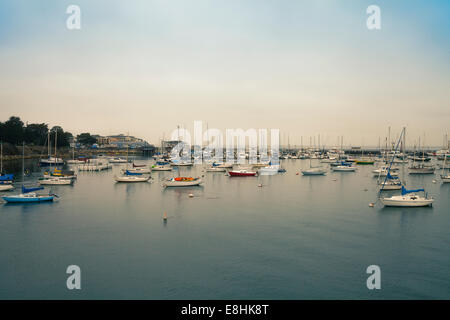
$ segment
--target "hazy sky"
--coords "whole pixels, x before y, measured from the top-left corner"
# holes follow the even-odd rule
[[[344,145],[377,145],[379,137],[387,136],[388,125],[392,127],[393,137],[406,125],[409,144],[423,135],[427,144],[442,145],[443,136],[450,126],[450,1],[386,1],[266,0],[150,0],[134,1],[112,0],[42,0],[38,1],[0,0],[0,120],[4,121],[11,115],[18,115],[25,121],[58,124],[75,134],[86,132],[102,134],[129,133],[157,144],[164,131],[166,137],[180,124],[192,129],[194,120],[202,120],[212,128],[279,128],[284,143],[289,135],[291,144],[300,143],[300,135],[308,145],[310,136],[320,135],[322,143],[336,144],[339,136],[344,135]],[[71,3],[81,7],[81,30],[67,30],[66,25],[66,9]],[[366,26],[366,7],[376,3],[381,9],[381,30],[368,30]]]

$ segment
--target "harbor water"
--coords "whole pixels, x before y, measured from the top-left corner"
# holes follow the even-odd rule
[[[28,204],[0,204],[0,299],[450,299],[450,200],[450,184],[441,184],[436,175],[405,175],[408,188],[424,187],[436,200],[431,208],[387,208],[378,203],[372,208],[368,204],[377,200],[377,183],[371,172],[375,166],[359,166],[356,172],[329,172],[324,176],[301,176],[300,169],[309,167],[309,160],[290,160],[281,162],[287,172],[271,176],[247,177],[228,177],[222,172],[205,172],[202,165],[180,168],[181,176],[204,176],[203,186],[180,188],[162,188],[162,179],[178,175],[177,171],[152,173],[152,181],[147,183],[115,183],[113,178],[126,164],[115,164],[112,170],[97,172],[80,172],[73,186],[45,187],[60,196],[54,203]],[[381,270],[381,290],[368,290],[366,268],[377,264]],[[78,265],[81,270],[81,290],[67,290],[68,265]],[[31,172],[25,177],[27,186],[35,185],[42,173],[35,160],[27,160],[26,166]],[[18,175],[15,191],[1,194],[16,194],[20,191],[21,160],[6,167]],[[137,163],[154,163],[149,159],[139,159]],[[162,220],[165,212],[168,221]]]

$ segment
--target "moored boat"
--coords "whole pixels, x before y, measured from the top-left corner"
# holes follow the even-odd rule
[[[44,189],[43,187],[33,188],[26,188],[22,185],[22,193],[17,195],[9,196],[3,196],[2,199],[9,203],[29,203],[42,202],[53,201],[55,195],[50,194],[48,195],[40,195],[35,193],[34,191],[42,190]]]
[[[179,187],[196,186],[201,184],[202,182],[201,178],[197,177],[177,177],[166,180],[163,184],[163,186],[168,187]]]
[[[48,178],[42,178],[38,180],[38,183],[41,185],[69,185],[73,184],[73,180],[71,179],[67,179],[56,177],[50,177]]]
[[[302,174],[306,176],[311,175],[325,175],[327,170],[321,167],[310,167],[312,168],[301,170]]]
[[[356,171],[356,167],[352,166],[344,165],[338,165],[340,166],[336,166],[332,167],[332,171],[341,172],[354,172]]]
[[[391,197],[387,198],[380,198],[381,203],[386,206],[403,207],[416,207],[431,206],[435,199],[417,195],[416,193],[419,192],[424,191],[424,189],[406,190],[403,186],[401,187],[402,193],[401,195],[395,195]]]
[[[256,176],[258,172],[245,169],[239,169],[237,170],[229,170],[228,173],[230,177],[237,177],[252,176]]]
[[[116,182],[123,182],[130,183],[141,182],[145,182],[149,181],[150,177],[150,176],[135,175],[131,175],[117,176],[115,174],[114,178]]]

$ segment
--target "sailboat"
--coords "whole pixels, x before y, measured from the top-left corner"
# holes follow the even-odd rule
[[[339,164],[332,166],[331,165],[332,171],[341,172],[355,172],[357,168],[354,166],[349,162],[344,161],[340,161]]]
[[[42,202],[53,201],[55,196],[54,194],[42,195],[37,194],[33,191],[43,190],[45,188],[41,187],[27,188],[22,184],[22,193],[17,195],[10,196],[6,196],[2,197],[6,202],[11,203],[31,203]],[[25,177],[24,168],[24,143],[23,145],[23,149],[22,170],[23,181]]]
[[[447,153],[444,157],[444,159],[442,169],[441,179],[443,183],[450,183],[450,171],[447,171],[447,175],[445,172],[446,168],[446,160],[448,156],[447,157]]]
[[[424,155],[424,148],[422,145],[422,157],[416,157],[414,152],[413,160],[413,164],[409,169],[409,174],[434,174],[435,169],[433,165],[425,165],[424,161],[427,161]],[[422,162],[418,164],[415,164],[416,160]],[[419,138],[419,150],[420,148],[420,136]]]
[[[75,156],[75,144],[73,144],[72,151],[72,159],[66,161],[67,164],[81,164],[85,163],[86,159],[87,158],[81,158],[75,159],[74,154]]]
[[[434,198],[428,198],[425,194],[425,197],[420,196],[415,193],[420,192],[425,192],[425,189],[407,190],[403,185],[401,188],[402,192],[401,195],[397,195],[387,198],[381,198],[380,200],[385,206],[406,207],[416,207],[431,206],[434,201]]]
[[[167,180],[163,183],[164,188],[165,187],[180,187],[193,186],[197,186],[201,184],[203,180],[199,177],[175,177]]]
[[[138,182],[145,182],[149,181],[150,177],[151,177],[150,174],[147,175],[142,172],[136,172],[137,169],[143,169],[141,168],[128,169],[128,144],[127,146],[127,156],[126,160],[127,164],[125,169],[123,171],[122,169],[123,175],[121,176],[116,176],[115,174],[114,178],[116,182],[131,182],[129,183]],[[152,171],[148,170],[147,171],[146,173],[150,173]]]
[[[51,152],[50,135],[50,129],[48,132],[47,145],[48,143],[48,157],[45,159],[40,159],[40,165],[43,166],[50,166],[54,165],[55,166],[62,165],[64,164],[64,160],[60,158],[57,158],[57,130],[55,130],[55,152],[54,157],[51,156]]]
[[[392,176],[390,173],[387,173],[386,178],[381,182],[379,182],[380,188],[380,190],[387,190],[385,191],[392,190],[399,190],[402,188],[402,184],[399,178],[397,177]]]
[[[356,159],[355,163],[361,165],[373,165],[375,161],[373,158],[369,157],[364,157],[363,152],[363,148],[361,148],[361,157],[357,159]]]
[[[305,169],[301,171],[303,175],[325,175],[326,173],[326,169],[322,167],[312,167],[311,157],[310,160],[310,167],[309,169]]]
[[[434,201],[433,197],[429,199],[426,193],[425,196],[421,196],[416,193],[426,191],[422,188],[423,189],[407,190],[402,184],[401,189],[401,195],[394,195],[390,197],[380,198],[381,203],[385,206],[404,207],[416,207],[431,206]],[[388,173],[380,189],[379,194],[380,195],[386,185],[388,180],[392,180],[393,178],[390,174],[390,169],[394,160],[394,156],[393,156],[388,169]],[[403,138],[403,146],[405,146],[405,133],[406,129],[404,127],[398,140],[397,147],[399,145],[402,138]]]

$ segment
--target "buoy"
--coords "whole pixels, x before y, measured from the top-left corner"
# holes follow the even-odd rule
[[[369,203],[369,207],[374,207],[374,203]]]
[[[438,182],[434,179],[431,181],[434,183]]]
[[[167,221],[167,215],[165,211],[163,215],[163,220],[166,221]]]
[[[189,195],[190,198],[194,197],[194,196],[191,192]]]
[[[297,175],[299,175],[298,171],[296,174]]]
[[[262,184],[259,184],[258,187],[262,187]]]

